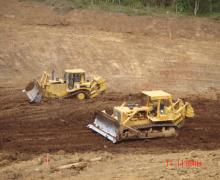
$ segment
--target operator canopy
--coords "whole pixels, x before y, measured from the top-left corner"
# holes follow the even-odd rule
[[[84,73],[86,72],[82,69],[68,69],[64,71],[67,73]]]
[[[143,94],[150,97],[152,99],[150,100],[165,99],[170,99],[172,97],[171,94],[168,93],[162,90],[156,90],[154,91],[142,91],[142,95]]]

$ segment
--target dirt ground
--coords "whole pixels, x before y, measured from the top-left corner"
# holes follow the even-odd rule
[[[70,154],[60,150],[58,153],[44,154],[37,156],[31,157],[30,160],[17,161],[16,163],[9,163],[9,165],[1,168],[0,171],[0,178],[3,179],[71,179],[80,179],[117,179],[115,180],[124,179],[122,180],[147,179],[153,180],[156,179],[172,179],[170,180],[179,179],[183,180],[192,179],[199,179],[203,180],[210,179],[218,180],[220,177],[219,167],[220,168],[220,150],[210,151],[190,151],[186,150],[185,152],[170,152],[165,154],[160,152],[154,153],[149,153],[145,151],[137,153],[136,152],[124,153],[119,153],[101,152],[103,151],[76,154]],[[197,162],[197,166],[186,166],[182,161],[186,162],[191,160]],[[72,168],[61,169],[65,166],[75,164]],[[8,154],[3,156],[6,158],[11,158],[15,156]],[[48,164],[46,160],[48,156]]]
[[[220,148],[220,124],[219,120],[220,116],[219,112],[220,104],[220,100],[197,99],[189,100],[195,109],[196,117],[188,120],[185,127],[179,132],[179,136],[175,138],[159,139],[151,141],[146,140],[138,141],[122,142],[116,145],[91,132],[86,126],[94,120],[94,114],[96,110],[111,110],[116,105],[122,104],[126,99],[126,95],[115,93],[108,93],[96,99],[91,99],[81,102],[70,99],[63,99],[45,100],[39,104],[29,104],[27,99],[20,89],[19,90],[0,88],[0,118],[1,148],[4,150],[14,150],[22,152],[30,152],[37,153],[54,152],[62,149],[68,152],[76,152],[97,150],[116,151],[130,151],[130,149],[144,149],[148,151],[153,151],[155,148],[167,150],[190,150],[194,149],[211,150]],[[137,99],[137,95],[133,97]]]
[[[214,19],[173,16],[162,17],[140,16],[128,16],[123,14],[89,10],[76,10],[68,11],[40,3],[29,2],[20,0],[0,0],[0,179],[127,179],[220,179],[220,96],[220,60],[220,27],[219,20]],[[188,120],[177,137],[148,140],[135,140],[113,144],[85,127],[94,120],[94,114],[96,110],[106,110],[111,111],[114,106],[122,104],[131,92],[136,100],[139,96],[137,92],[152,89],[161,89],[171,92],[175,98],[181,97],[190,102],[195,109],[196,117]],[[46,70],[49,72],[53,69],[60,75],[65,68],[85,68],[89,77],[96,74],[103,76],[108,82],[108,92],[102,96],[95,99],[80,101],[69,99],[45,99],[39,104],[30,104],[22,91],[29,80],[40,77],[42,71]],[[200,165],[191,167],[184,165],[180,165],[182,161],[187,162],[191,160]]]
[[[43,178],[47,179],[54,178],[77,178],[86,179],[91,176],[95,179],[100,179],[104,176],[108,179],[135,179],[139,178],[160,179],[173,179],[177,177],[182,179],[197,178],[219,178],[220,154],[219,150],[220,146],[220,116],[219,111],[220,105],[219,96],[217,100],[201,99],[197,97],[188,98],[195,109],[196,117],[188,120],[184,128],[179,131],[178,137],[166,138],[160,138],[152,140],[144,140],[128,141],[115,144],[92,132],[86,126],[94,120],[94,114],[96,110],[111,110],[114,105],[120,105],[126,99],[127,95],[118,93],[108,93],[96,99],[83,101],[83,102],[71,99],[58,99],[50,100],[46,99],[39,104],[30,104],[20,89],[16,89],[0,88],[0,114],[1,154],[0,169],[3,179]],[[198,167],[181,167],[177,164],[178,160],[182,161],[187,160],[202,161],[202,165]],[[56,169],[60,166],[76,162],[83,163],[83,168],[70,168],[62,170]],[[166,160],[174,161],[172,167],[166,167]],[[47,152],[51,158],[48,166],[46,163],[45,158]],[[90,162],[89,159],[93,159],[98,157],[103,159],[97,162]],[[138,95],[133,95],[134,100],[138,98]]]
[[[108,81],[110,91],[124,92],[125,91],[131,93],[138,92],[143,89],[163,89],[179,95],[186,94],[195,94],[202,93],[206,95],[210,88],[215,88],[218,92],[220,88],[219,75],[220,77],[220,63],[219,59],[220,53],[220,27],[219,20],[204,18],[165,16],[166,17],[146,16],[130,16],[123,14],[106,12],[91,10],[75,10],[61,13],[54,7],[39,3],[27,2],[15,0],[6,1],[0,0],[0,78],[1,86],[15,87],[18,86],[22,88],[28,81],[41,76],[42,71],[46,70],[50,73],[53,69],[60,77],[64,69],[75,68],[81,67],[86,70],[88,76],[97,74],[102,76]]]

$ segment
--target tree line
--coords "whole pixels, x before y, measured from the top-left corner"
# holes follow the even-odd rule
[[[75,1],[84,1],[84,3],[88,3],[90,1],[90,3],[95,4],[106,3],[110,3],[116,5],[127,6],[133,8],[144,8],[148,7],[163,8],[168,8],[173,10],[177,12],[178,13],[189,12],[194,14],[195,15],[200,14],[219,13],[220,13],[220,0],[71,0],[74,2]]]

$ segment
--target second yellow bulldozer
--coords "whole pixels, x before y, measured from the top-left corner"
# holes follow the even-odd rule
[[[30,102],[40,102],[42,98],[43,97],[58,98],[63,97],[61,98],[70,97],[75,97],[80,100],[82,100],[86,98],[93,98],[105,92],[107,87],[106,88],[106,83],[104,79],[102,77],[98,76],[94,77],[91,81],[87,80],[86,81],[85,72],[83,69],[68,69],[64,71],[64,77],[63,79],[59,78],[56,78],[54,74],[55,74],[53,70],[52,74],[52,78],[50,80],[50,76],[47,72],[43,72],[41,79],[39,81],[35,80],[34,80],[28,84],[24,90],[22,91],[26,93],[26,94],[30,100]]]
[[[105,137],[110,140],[114,143],[127,139],[135,139],[163,137],[168,137],[177,135],[176,130],[177,129],[182,127],[186,118],[194,116],[194,110],[189,102],[184,103],[183,100],[179,99],[174,103],[171,94],[161,90],[155,91],[142,91],[142,103],[138,104],[129,102],[128,103],[124,103],[120,106],[114,107],[112,116],[108,114],[104,111],[98,111],[96,114],[94,123],[88,125],[88,129],[89,128]]]

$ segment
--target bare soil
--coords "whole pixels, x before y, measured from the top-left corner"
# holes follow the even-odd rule
[[[62,149],[68,152],[76,152],[102,150],[117,152],[126,151],[130,152],[134,150],[143,149],[150,151],[155,149],[172,150],[200,149],[209,150],[218,149],[220,146],[220,124],[219,120],[220,116],[219,112],[220,104],[220,100],[196,99],[197,98],[188,99],[192,104],[195,109],[196,117],[188,120],[184,128],[179,132],[179,136],[175,138],[162,138],[151,140],[142,140],[122,142],[116,145],[93,132],[85,126],[94,121],[94,114],[96,110],[104,110],[111,111],[114,106],[122,104],[127,96],[119,93],[108,93],[96,99],[90,99],[83,102],[71,99],[48,99],[39,104],[30,104],[20,90],[0,88],[0,93],[0,119],[1,149],[5,150],[36,153],[50,152],[54,152]],[[139,95],[135,95],[134,98],[137,99]]]
[[[218,19],[172,16],[161,17],[141,16],[128,16],[123,14],[89,10],[58,11],[56,7],[30,1],[12,0],[8,1],[0,0],[0,179],[89,179],[160,179],[220,179],[219,169],[220,165],[220,102],[219,98],[220,88],[220,24]],[[190,102],[195,109],[196,117],[188,120],[185,125],[179,132],[179,136],[170,138],[161,138],[150,140],[125,141],[117,144],[113,144],[101,136],[89,130],[86,126],[94,120],[94,111],[104,109],[110,112],[114,106],[119,105],[127,99],[130,92],[137,101],[141,90],[163,89],[173,94],[175,98],[181,97]],[[100,97],[83,101],[79,101],[72,99],[45,99],[39,104],[30,104],[22,91],[30,80],[40,78],[42,71],[55,71],[57,76],[61,76],[63,69],[82,68],[86,70],[87,76],[100,75],[106,79],[108,84],[108,93]],[[188,160],[202,161],[202,167],[184,168],[175,166],[167,168],[165,164],[166,160]],[[84,162],[86,166],[79,168],[72,168],[64,170],[57,170],[57,167],[76,162]],[[91,158],[101,157],[101,161],[95,162],[90,162]],[[45,162],[46,153],[49,153],[49,163]]]
[[[117,144],[113,144],[101,136],[89,130],[86,126],[94,120],[94,113],[97,109],[111,111],[113,106],[121,104],[126,99],[128,95],[119,93],[110,93],[106,94],[101,97],[84,101],[79,101],[75,99],[45,99],[41,104],[30,104],[20,89],[0,88],[0,132],[1,136],[0,147],[0,179],[87,179],[93,177],[92,179],[125,179],[213,179],[220,179],[219,169],[220,165],[220,132],[219,113],[220,103],[219,98],[216,100],[203,99],[196,97],[185,99],[191,102],[196,112],[196,117],[187,121],[185,125],[179,132],[179,136],[170,138],[162,138],[147,140],[125,141]],[[177,163],[183,161],[192,161],[202,163],[198,166],[181,166]],[[73,163],[79,163],[83,166],[59,169],[59,168]],[[139,94],[133,94],[133,100],[138,100]],[[172,165],[167,165],[167,161],[172,161]],[[93,161],[90,159],[98,159],[98,161]]]
[[[209,88],[213,88],[218,92],[220,88],[220,83],[219,79],[220,73],[220,63],[219,59],[220,55],[220,24],[218,20],[204,18],[173,16],[155,17],[157,16],[129,16],[124,14],[90,10],[74,10],[61,14],[53,7],[40,3],[27,2],[15,0],[6,1],[0,0],[0,78],[1,86],[16,87],[24,87],[28,82],[34,78],[40,78],[42,71],[50,72],[55,69],[56,76],[62,76],[63,70],[73,68],[82,68],[86,70],[88,76],[97,75],[103,76],[107,80],[110,91],[133,93],[145,89],[163,89],[181,96],[188,94],[196,94],[201,93],[205,95],[210,91]]]
[[[204,151],[186,151],[182,152],[172,152],[153,154],[146,151],[136,153],[135,151],[128,153],[114,153],[98,151],[99,152],[79,153],[71,154],[60,151],[56,153],[44,154],[36,156],[24,161],[15,161],[0,168],[0,179],[16,179],[20,180],[39,179],[63,179],[67,180],[90,179],[99,179],[97,180],[105,179],[109,180],[111,179],[130,180],[139,179],[143,180],[148,179],[152,180],[159,179],[168,179],[172,180],[181,179],[179,180],[185,179],[218,180],[220,177],[219,167],[220,168],[220,150]],[[200,163],[196,166],[191,166],[181,165],[181,161],[191,161]],[[81,165],[77,167],[72,167],[65,169],[59,169],[59,167],[65,167],[75,163]],[[12,154],[4,157],[5,159],[13,156]],[[48,156],[49,162],[45,161]]]

